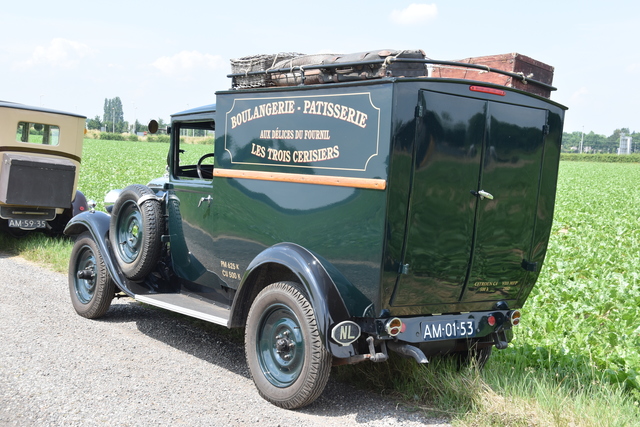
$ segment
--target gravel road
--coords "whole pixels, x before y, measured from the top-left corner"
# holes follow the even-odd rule
[[[223,334],[200,328],[195,324],[165,311],[141,305],[128,298],[115,301],[106,316],[99,320],[89,320],[76,315],[69,300],[67,275],[52,272],[20,258],[0,254],[0,426],[94,426],[142,426],[151,425],[224,426],[256,425],[265,426],[409,426],[446,425],[446,421],[430,419],[375,394],[358,391],[348,385],[331,380],[321,397],[310,406],[296,411],[282,410],[260,398],[249,376],[242,345],[229,341]]]

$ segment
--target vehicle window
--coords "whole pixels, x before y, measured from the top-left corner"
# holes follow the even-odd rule
[[[177,161],[174,165],[174,175],[181,178],[204,179],[212,179],[213,175],[214,154],[214,143],[215,137],[213,129],[213,122],[207,122],[203,123],[184,123],[173,126],[173,137],[178,139],[176,154],[177,156]],[[200,161],[200,168],[197,167]]]
[[[60,130],[58,126],[38,123],[19,122],[17,127],[16,140],[20,142],[47,145],[59,145],[59,140]]]

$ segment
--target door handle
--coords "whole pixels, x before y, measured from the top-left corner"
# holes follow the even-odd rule
[[[473,191],[473,190],[469,192],[482,200],[485,198],[492,200],[494,199],[494,196],[488,192],[487,192],[483,190],[477,191]]]
[[[207,202],[207,206],[210,206],[212,199],[211,195],[208,195],[205,199],[205,197],[200,198],[198,205],[199,208],[202,204],[202,203],[206,201]]]

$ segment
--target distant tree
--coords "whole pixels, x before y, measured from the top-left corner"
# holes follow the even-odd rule
[[[124,120],[124,116],[122,103],[119,97],[109,99],[105,98],[103,120],[103,124],[105,125],[107,132],[124,133],[128,128],[128,124]]]
[[[578,131],[570,133],[564,132],[562,139],[562,152],[573,152],[577,153],[580,152],[580,144],[582,140],[582,153],[607,153],[616,152],[614,147],[610,143],[607,138],[603,135],[596,134],[592,131],[585,133]]]
[[[582,136],[582,133],[578,131],[570,133],[564,132],[562,139],[562,152],[579,152],[580,141]]]
[[[95,129],[99,131],[102,126],[102,123],[99,116],[97,114],[94,119],[87,119],[87,129],[91,130]]]

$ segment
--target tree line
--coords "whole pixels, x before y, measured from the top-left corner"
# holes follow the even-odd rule
[[[124,114],[122,102],[119,97],[109,99],[105,97],[103,111],[103,116],[96,115],[93,119],[87,119],[87,129],[92,130],[98,130],[111,133],[131,133],[144,132],[148,131],[148,124],[141,124],[136,118],[135,123],[131,124],[124,120]],[[161,118],[157,119],[160,129],[166,129],[167,123]]]
[[[582,153],[592,154],[605,153],[611,153],[616,154],[620,145],[620,136],[632,136],[632,152],[640,152],[640,133],[636,132],[630,132],[629,128],[617,129],[609,136],[597,134],[592,131],[588,133],[577,131],[570,133],[564,131],[562,139],[562,152],[569,153],[579,153],[582,140]]]
[[[640,132],[630,132],[629,128],[616,129],[610,136],[597,134],[592,131],[588,133],[577,131],[569,133],[564,131],[562,138],[562,152],[569,153],[579,153],[582,141],[582,153],[594,154],[603,153],[617,153],[620,145],[620,135],[632,136],[632,152],[640,153]],[[137,120],[132,124],[124,120],[123,104],[119,96],[111,99],[105,98],[102,117],[97,115],[92,119],[87,119],[87,128],[113,133],[133,133],[149,131],[147,124],[142,124]],[[159,129],[166,129],[167,124],[162,118],[158,118]],[[195,130],[191,136],[205,136],[205,130]]]

